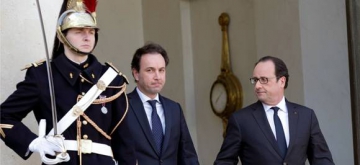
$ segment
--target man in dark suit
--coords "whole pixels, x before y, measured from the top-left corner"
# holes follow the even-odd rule
[[[278,165],[282,164],[295,165],[304,165],[307,158],[310,164],[333,165],[332,157],[323,135],[320,129],[318,121],[313,110],[301,105],[290,102],[284,97],[284,92],[288,84],[289,76],[287,68],[285,64],[281,59],[275,57],[267,56],[260,59],[255,65],[253,76],[250,80],[254,87],[255,94],[259,101],[234,113],[229,119],[226,136],[214,164],[221,165],[237,164],[239,156],[243,165]]]
[[[137,50],[134,55],[131,63],[132,73],[138,86],[132,92],[128,94],[130,106],[129,112],[127,116],[131,132],[134,138],[136,154],[139,165],[195,165],[199,164],[197,156],[180,104],[169,99],[159,94],[165,83],[166,67],[169,63],[169,59],[165,50],[160,45],[153,43],[149,43]]]

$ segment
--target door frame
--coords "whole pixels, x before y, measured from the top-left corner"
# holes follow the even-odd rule
[[[350,83],[351,101],[352,123],[353,133],[354,160],[354,165],[360,165],[360,29],[360,0],[346,0],[346,4],[347,26],[348,33],[349,65]]]

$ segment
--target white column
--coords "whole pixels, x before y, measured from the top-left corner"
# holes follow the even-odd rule
[[[302,69],[304,77],[303,81],[304,85],[304,99],[305,105],[313,108],[317,116],[323,133],[332,153],[333,158],[336,164],[354,164],[353,156],[351,115],[350,102],[349,72],[347,39],[346,20],[345,1],[331,0],[299,0],[300,25],[301,39]]]
[[[16,0],[7,1],[3,0],[1,2],[1,38],[0,43],[1,48],[0,65],[0,74],[1,78],[0,83],[0,102],[3,102],[15,89],[18,82],[24,80],[25,71],[19,71],[27,64],[37,61],[46,57],[44,44],[36,2],[35,0],[30,1]],[[51,51],[55,35],[55,31],[58,14],[61,6],[62,1],[51,1],[41,0],[40,2],[44,23],[49,49]],[[17,154],[10,149],[1,140],[0,145],[0,164],[40,164],[40,160],[38,154],[36,154],[26,161],[22,160]],[[38,132],[36,120],[31,112],[23,121],[33,132]]]

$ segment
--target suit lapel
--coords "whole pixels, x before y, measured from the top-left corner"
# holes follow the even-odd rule
[[[272,131],[269,123],[266,116],[265,111],[260,101],[259,100],[254,108],[253,115],[260,128],[271,145],[273,147],[280,157],[281,157],[281,154],[277,143],[275,139],[275,137]]]
[[[162,152],[163,154],[166,150],[167,146],[168,146],[171,132],[171,126],[172,116],[172,112],[171,107],[167,106],[167,104],[164,100],[164,98],[160,95],[159,94],[159,98],[164,111],[165,119],[165,134],[163,143],[162,148]]]
[[[149,122],[147,118],[143,104],[136,90],[136,89],[131,93],[129,95],[130,100],[129,98],[130,105],[143,131],[146,137],[149,142],[155,153],[159,156],[159,153],[157,152],[156,145],[154,141],[152,132],[150,127]]]
[[[289,103],[286,99],[286,105],[288,109],[288,113],[289,129],[290,138],[289,145],[287,153],[291,153],[290,152],[293,147],[295,143],[295,141],[297,137],[298,118],[298,113],[296,109],[296,105],[295,105],[290,102]]]

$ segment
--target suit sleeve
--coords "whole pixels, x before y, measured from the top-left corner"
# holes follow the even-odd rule
[[[127,105],[128,107],[126,93],[124,92],[120,97],[115,100],[116,101],[115,105],[114,110],[116,110],[114,122],[114,126],[113,129],[118,123],[118,127],[114,130],[114,132],[112,135],[112,148],[115,160],[117,160],[118,164],[125,165],[135,165],[136,163],[135,151],[134,146],[134,142],[131,134],[129,128],[126,115]],[[125,115],[124,119],[123,120],[119,125],[121,117]]]
[[[233,114],[229,119],[226,135],[220,150],[214,163],[214,165],[236,165],[238,162],[238,155],[241,145],[241,130]]]
[[[1,137],[5,144],[17,153],[21,157],[26,160],[31,154],[25,155],[28,151],[29,144],[38,136],[32,132],[21,122],[23,118],[25,118],[29,112],[36,108],[35,105],[37,104],[39,96],[39,89],[36,82],[36,78],[34,70],[30,68],[26,73],[25,80],[17,84],[17,88],[15,92],[10,95],[0,106],[1,112],[1,117],[0,124],[4,126],[12,126],[12,128],[2,128],[3,134]]]
[[[180,105],[178,104],[180,111],[181,136],[179,144],[179,151],[178,153],[179,155],[178,159],[179,163],[177,164],[182,165],[197,165],[199,164],[197,154],[194,146],[184,117],[183,112]]]
[[[307,152],[309,163],[315,165],[319,164],[324,165],[334,165],[333,161],[332,156],[329,149],[325,139],[322,133],[316,116],[314,112],[315,111],[311,111],[311,133],[309,141],[309,144]]]
[[[126,121],[124,121],[128,119],[126,117],[114,133],[112,137],[112,147],[114,155],[115,160],[117,160],[118,164],[127,165],[135,165],[136,163],[135,151],[134,148],[135,144],[131,135]]]

